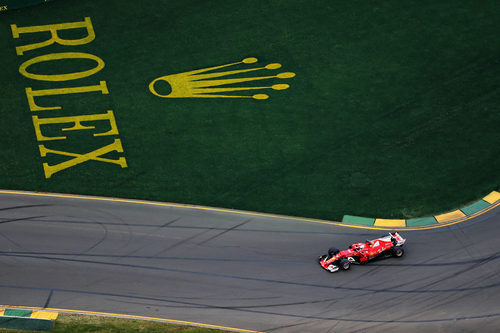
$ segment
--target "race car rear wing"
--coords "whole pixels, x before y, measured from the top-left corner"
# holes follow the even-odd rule
[[[406,239],[403,238],[399,233],[395,232],[391,233],[390,232],[391,240],[395,240],[396,243],[395,246],[401,246],[405,244]]]
[[[378,239],[379,240],[388,242],[392,242],[395,246],[403,246],[406,240],[405,238],[404,238],[396,232],[391,232],[386,236],[384,236]]]

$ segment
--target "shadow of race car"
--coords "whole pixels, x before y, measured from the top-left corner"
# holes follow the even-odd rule
[[[388,235],[372,240],[367,240],[362,243],[354,243],[346,250],[340,251],[336,248],[330,248],[327,254],[320,256],[318,259],[319,264],[326,270],[332,273],[338,271],[339,269],[348,270],[352,264],[363,264],[376,259],[388,257],[402,257],[404,253],[403,246],[406,240],[396,232],[392,232]]]

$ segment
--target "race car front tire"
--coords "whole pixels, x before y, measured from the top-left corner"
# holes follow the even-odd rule
[[[339,263],[340,268],[343,270],[347,270],[349,269],[351,264],[350,264],[349,260],[345,259],[342,259]]]

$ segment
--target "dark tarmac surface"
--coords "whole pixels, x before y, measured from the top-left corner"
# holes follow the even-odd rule
[[[400,231],[407,239],[404,257],[386,259],[332,274],[325,271],[316,263],[316,258],[330,247],[346,248],[350,243],[380,236],[386,232],[243,214],[103,201],[6,194],[0,194],[0,304],[98,311],[158,317],[269,332],[423,332],[494,332],[500,329],[500,207],[475,218],[449,227],[417,231]]]

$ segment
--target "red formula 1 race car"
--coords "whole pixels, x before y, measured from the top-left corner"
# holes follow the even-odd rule
[[[340,251],[335,248],[330,248],[327,254],[323,255],[318,258],[319,263],[323,268],[332,273],[338,271],[339,269],[348,270],[351,264],[362,264],[375,259],[392,256],[397,257],[401,257],[404,253],[403,246],[406,240],[396,232],[392,232],[385,236],[372,240],[368,240],[362,243],[354,243],[346,250]]]

